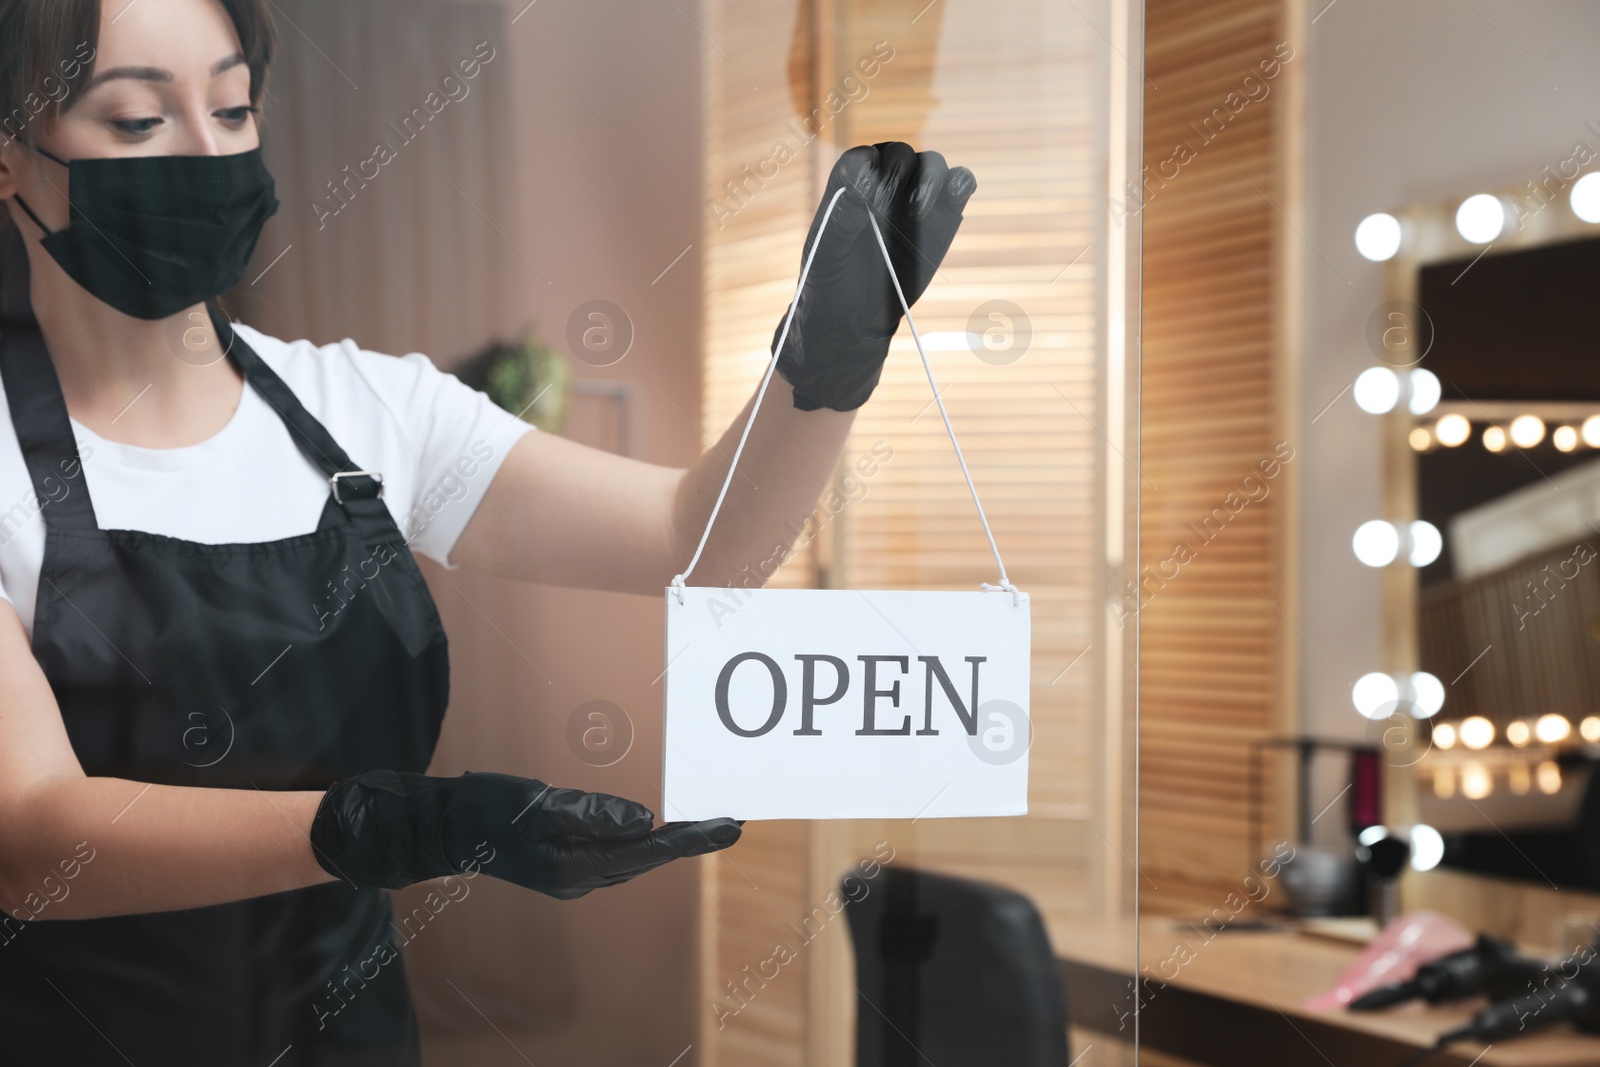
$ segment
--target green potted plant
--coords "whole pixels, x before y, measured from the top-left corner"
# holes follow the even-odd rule
[[[570,369],[561,355],[542,341],[530,329],[519,341],[494,340],[469,358],[457,369],[456,374],[464,383],[483,391],[498,405],[545,431],[560,433],[570,402]]]

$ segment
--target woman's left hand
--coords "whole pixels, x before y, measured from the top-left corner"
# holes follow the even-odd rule
[[[802,263],[812,247],[836,191],[845,188],[823,234],[778,362],[778,371],[793,388],[795,408],[851,411],[866,401],[876,385],[903,312],[868,216],[876,219],[907,302],[914,304],[932,280],[960,225],[964,207],[977,184],[966,167],[949,168],[939,152],[917,152],[900,141],[848,149],[835,165],[807,238]],[[774,347],[783,328],[780,320]]]
[[[616,796],[550,786],[538,780],[503,774],[470,772],[454,777],[435,777],[413,772],[373,770],[337,781],[325,792],[308,835],[316,858],[325,871],[358,887],[401,888],[419,881],[477,870],[559,899],[574,899],[600,887],[620,884],[669,862],[727,848],[739,839],[742,824],[731,819],[671,823],[652,829],[654,816],[644,805]]]

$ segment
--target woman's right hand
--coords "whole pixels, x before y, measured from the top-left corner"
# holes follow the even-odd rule
[[[341,780],[328,789],[313,820],[310,838],[317,861],[327,873],[360,887],[393,888],[474,869],[560,899],[573,899],[600,887],[618,884],[675,859],[715,852],[733,845],[740,837],[740,824],[731,819],[667,824],[652,830],[654,816],[644,805],[615,796],[554,787],[536,780],[495,773],[466,773],[453,779],[379,769]]]

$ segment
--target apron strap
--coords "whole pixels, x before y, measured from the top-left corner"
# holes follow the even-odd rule
[[[83,475],[77,444],[54,365],[38,326],[12,323],[0,335],[0,372],[15,433],[36,494],[48,524],[55,528],[98,529],[98,522]],[[305,455],[330,480],[330,498],[322,526],[337,507],[350,519],[368,547],[404,542],[383,499],[381,475],[359,470],[323,426],[304,407],[283,380],[232,329],[226,318],[213,308],[210,313],[220,343],[259,395],[276,411]]]
[[[382,497],[383,485],[381,474],[360,470],[322,425],[304,407],[290,388],[233,329],[225,316],[214,307],[209,309],[215,332],[226,353],[243,372],[250,386],[275,410],[306,457],[330,480],[330,504],[341,508],[361,534],[368,548],[404,541]]]
[[[12,323],[0,335],[0,372],[15,433],[38,500],[50,525],[62,528],[98,529],[98,523],[83,474],[77,444],[56,372],[42,335],[36,324]]]

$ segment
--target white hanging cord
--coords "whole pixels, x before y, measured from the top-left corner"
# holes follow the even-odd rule
[[[761,383],[712,511],[695,551],[686,570],[673,578],[671,584],[681,605],[683,601],[683,590],[687,576],[692,572],[700,559],[715,521],[719,513],[762,400],[778,363],[778,356],[784,345],[817,249],[821,246],[823,233],[832,216],[834,206],[847,189],[842,186],[829,202],[827,210],[803,265],[795,295],[785,319],[766,371]]]
[[[840,188],[834,195],[803,265],[793,300],[774,347],[772,357],[760,385],[725,478],[704,531],[686,570],[672,578],[671,585],[681,605],[686,579],[700,559],[722,505],[755,418],[776,367],[816,253],[835,205],[847,188]],[[925,369],[939,409],[999,569],[1000,581],[998,585],[980,583],[984,591],[1010,591],[1015,605],[1020,603],[1020,590],[1009,581],[1000,553],[937,386],[930,363],[894,269],[892,261],[869,205],[868,216]]]
[[[1004,590],[1013,593],[1014,606],[1020,603],[1020,591],[1008,578],[1002,557],[983,508],[976,488],[940,394],[929,360],[892,263],[889,252],[875,218],[869,210],[868,219],[872,227],[931,386],[934,397],[996,561],[1000,579],[998,586],[981,583],[981,587],[986,591]]]

